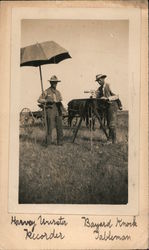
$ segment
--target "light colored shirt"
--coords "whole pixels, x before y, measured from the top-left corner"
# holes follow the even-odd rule
[[[56,102],[54,103],[60,102],[62,101],[62,97],[60,92],[57,90],[55,90],[51,87],[49,87],[49,88],[45,90],[43,94],[41,94],[38,100],[39,103],[43,103],[47,101],[48,102],[52,102],[50,103]]]

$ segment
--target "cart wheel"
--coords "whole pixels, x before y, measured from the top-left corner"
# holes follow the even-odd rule
[[[23,108],[21,112],[20,113],[20,127],[24,128],[25,135],[26,134],[31,134],[33,131],[33,126],[35,122],[35,120],[31,111],[29,108]]]
[[[63,123],[63,126],[68,126],[68,116],[64,116],[62,119]]]
[[[77,125],[78,121],[78,117],[76,115],[72,120],[72,127],[75,127]]]

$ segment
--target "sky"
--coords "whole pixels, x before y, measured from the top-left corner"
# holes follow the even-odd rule
[[[48,81],[52,75],[56,75],[62,82],[57,84],[57,89],[61,92],[63,99],[63,104],[67,109],[67,104],[70,100],[80,98],[87,98],[91,95],[83,93],[85,91],[98,89],[98,85],[95,79],[97,74],[106,74],[107,76],[106,80],[110,85],[113,92],[118,95],[122,102],[124,109],[129,109],[128,104],[128,73],[129,31],[129,22],[126,20],[50,20],[24,19],[21,23],[21,43],[20,47],[24,47],[38,42],[38,43],[46,41],[54,41],[64,48],[68,50],[72,58],[64,60],[58,64],[42,65],[42,73],[44,89],[48,88],[50,85]],[[38,67],[20,67],[21,74],[20,95],[20,105],[18,109],[29,108],[33,111],[38,110],[37,101],[41,93],[40,75]]]

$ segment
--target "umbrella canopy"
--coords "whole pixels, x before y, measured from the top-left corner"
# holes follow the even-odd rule
[[[68,59],[66,58],[71,58],[67,50],[62,47],[55,42],[53,41],[45,41],[47,42],[32,44],[34,45],[27,46],[23,48],[21,48],[20,62],[20,66],[35,66],[35,67],[46,64],[56,64],[63,60]]]
[[[20,66],[32,66],[36,67],[39,66],[40,75],[42,94],[43,92],[43,85],[42,78],[41,65],[48,64],[55,64],[59,63],[59,62],[71,57],[66,49],[65,49],[55,42],[53,41],[45,41],[45,42],[33,44],[34,45],[27,46],[23,48],[21,48],[20,59]]]

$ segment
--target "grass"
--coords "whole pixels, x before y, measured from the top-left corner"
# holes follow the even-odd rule
[[[19,184],[19,203],[46,204],[126,204],[128,200],[128,116],[127,112],[121,112],[118,117],[118,132],[117,130],[118,144],[105,145],[106,138],[96,123],[96,129],[93,133],[93,146],[91,152],[90,139],[90,132],[83,124],[78,134],[74,144],[72,142],[73,130],[66,127],[64,129],[64,145],[61,147],[53,144],[46,148],[42,146],[44,135],[44,131],[37,126],[34,127],[32,133],[28,134],[24,132],[23,127],[20,131],[20,151]],[[54,140],[56,135],[54,130]]]

